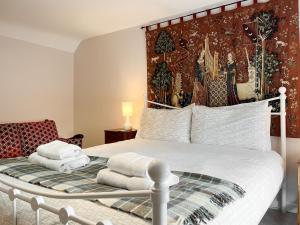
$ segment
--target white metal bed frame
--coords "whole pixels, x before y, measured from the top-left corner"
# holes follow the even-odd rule
[[[45,210],[59,216],[60,222],[65,225],[72,221],[76,222],[82,225],[112,225],[111,220],[105,220],[98,222],[94,222],[77,215],[72,207],[68,206],[59,209],[45,203],[44,197],[56,199],[81,199],[86,200],[112,198],[129,197],[149,197],[151,198],[153,210],[152,209],[153,216],[152,225],[167,225],[167,204],[169,200],[169,189],[167,183],[167,179],[170,173],[170,168],[166,163],[156,160],[150,164],[149,171],[149,175],[154,182],[154,187],[152,190],[138,191],[125,191],[113,192],[91,193],[69,194],[64,193],[52,194],[40,191],[34,191],[28,188],[25,188],[19,185],[1,180],[0,181],[5,186],[0,186],[0,192],[7,194],[12,204],[12,224],[17,225],[17,200],[20,200],[29,203],[36,216],[34,224],[39,225],[40,223],[40,210]],[[279,90],[280,96],[266,100],[269,102],[272,101],[280,100],[280,112],[275,112],[271,114],[280,116],[281,146],[281,155],[284,162],[284,176],[286,171],[286,106],[285,108],[286,100],[286,87],[280,87]],[[286,210],[286,178],[284,177],[281,190],[281,209],[284,213]],[[146,101],[146,107],[148,102],[149,103],[173,109],[177,108],[150,101]],[[24,195],[22,192],[33,195],[33,197],[28,197],[28,195]]]

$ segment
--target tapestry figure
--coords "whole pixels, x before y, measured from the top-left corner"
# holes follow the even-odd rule
[[[231,105],[239,104],[239,101],[237,93],[236,76],[237,73],[236,68],[236,64],[234,60],[233,55],[232,53],[228,53],[227,58],[227,64],[224,73],[226,75],[227,79],[227,94],[228,104]]]

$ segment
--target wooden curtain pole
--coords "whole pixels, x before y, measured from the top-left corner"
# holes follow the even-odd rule
[[[171,25],[171,22],[175,20],[180,19],[181,23],[183,21],[182,19],[186,17],[193,16],[194,19],[195,17],[195,15],[200,13],[207,12],[208,14],[209,15],[211,11],[212,10],[220,8],[222,8],[222,10],[225,10],[225,7],[228,6],[236,4],[239,6],[237,7],[241,6],[241,3],[249,0],[240,0],[235,2],[219,6],[211,8],[212,9],[207,9],[200,11],[188,14],[184,16],[180,16],[172,19],[170,19],[155,23],[140,27],[142,28],[140,29],[145,29],[145,27],[148,32],[149,28],[150,27],[156,25],[156,26],[162,23],[167,23],[168,21],[168,25]],[[257,0],[254,0],[253,3],[253,4],[257,3]]]

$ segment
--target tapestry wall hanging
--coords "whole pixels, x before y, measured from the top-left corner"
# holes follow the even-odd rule
[[[202,17],[194,15],[192,19],[184,22],[182,17],[181,22],[164,27],[157,26],[154,30],[147,27],[146,35],[147,47],[147,67],[148,99],[165,104],[181,107],[194,103],[214,107],[255,101],[278,96],[278,87],[283,86],[287,87],[287,137],[300,137],[299,91],[299,72],[300,68],[299,45],[298,0],[271,0],[266,3],[255,3],[249,6],[241,7],[240,2],[235,10],[225,11],[222,6],[222,12],[215,14],[208,13]],[[272,124],[274,135],[278,134],[279,124],[275,120]]]

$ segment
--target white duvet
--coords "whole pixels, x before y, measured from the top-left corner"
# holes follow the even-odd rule
[[[207,225],[258,225],[260,221],[278,192],[283,178],[282,158],[275,151],[264,152],[220,146],[192,144],[184,144],[145,140],[141,139],[127,141],[93,147],[85,150],[89,155],[108,157],[115,154],[123,152],[135,152],[167,161],[173,170],[187,171],[205,174],[228,180],[241,186],[246,192],[245,197],[236,201],[222,210],[217,218]],[[142,225],[150,223],[137,217],[96,204],[88,201],[80,200],[59,201],[47,199],[47,202],[60,207],[70,205],[75,208],[77,214],[84,216],[96,222],[105,219],[110,219],[116,225]],[[24,203],[18,206],[22,211],[19,217],[19,224],[24,225],[33,224],[34,216],[28,204]],[[10,207],[6,207],[9,203],[5,195],[2,195],[0,205],[0,225],[10,224]],[[49,213],[43,212],[41,217],[42,219],[42,224],[49,225],[58,224],[58,218]],[[0,179],[11,180],[23,183],[20,181],[0,174]],[[25,183],[23,184],[31,186],[36,189],[42,189],[42,188]]]

